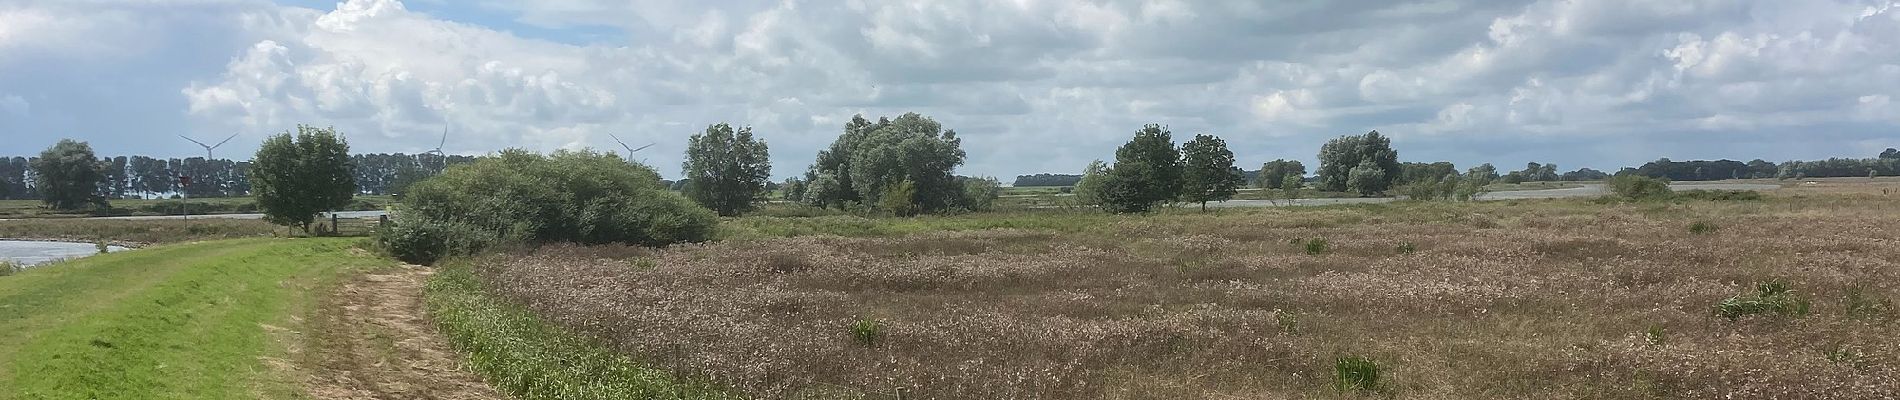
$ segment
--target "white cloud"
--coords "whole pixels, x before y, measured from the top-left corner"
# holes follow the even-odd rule
[[[865,1],[732,0],[719,2],[570,0],[403,3],[392,0],[347,0],[328,10],[309,10],[245,0],[213,0],[165,3],[25,0],[25,5],[0,6],[0,88],[32,102],[32,118],[0,121],[0,128],[113,132],[112,126],[60,122],[126,120],[127,126],[250,132],[281,131],[296,123],[333,124],[351,134],[362,151],[418,151],[431,147],[445,124],[455,131],[447,151],[474,153],[515,146],[533,148],[616,147],[603,133],[660,144],[647,153],[657,166],[676,165],[683,137],[711,122],[749,124],[772,143],[779,176],[796,174],[854,112],[875,116],[920,111],[959,131],[971,156],[965,172],[993,175],[1077,170],[1090,159],[1105,158],[1142,123],[1163,123],[1183,132],[1225,135],[1243,158],[1310,157],[1319,141],[1376,128],[1399,139],[1406,156],[1472,164],[1557,142],[1611,143],[1542,155],[1552,161],[1605,168],[1666,155],[1654,143],[1680,143],[1682,135],[1732,135],[1739,151],[1795,151],[1771,143],[1803,141],[1802,133],[1835,128],[1860,141],[1900,125],[1900,40],[1900,6],[1851,0],[1804,1],[1478,0],[1290,2],[1139,0],[1052,2],[1009,0]],[[544,40],[518,36],[510,26],[550,30],[611,29],[625,34],[608,39]],[[477,7],[517,19],[449,21],[419,8]],[[93,118],[86,107],[104,100],[148,111],[145,118]],[[156,92],[116,101],[58,88],[89,85]],[[1838,154],[1790,154],[1715,154],[1782,159]],[[87,83],[98,76],[125,76],[127,80]]]

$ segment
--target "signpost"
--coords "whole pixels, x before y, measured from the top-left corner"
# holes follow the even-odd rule
[[[177,178],[182,190],[180,194],[183,201],[180,202],[181,207],[182,219],[188,222],[189,218],[188,206],[189,194],[188,188],[192,181],[191,177],[184,175],[177,176]]]

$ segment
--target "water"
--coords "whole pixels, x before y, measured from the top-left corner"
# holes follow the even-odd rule
[[[54,261],[84,257],[97,254],[96,244],[81,243],[5,240],[0,240],[0,259],[30,266]],[[109,246],[108,251],[115,252],[129,249],[118,246]]]

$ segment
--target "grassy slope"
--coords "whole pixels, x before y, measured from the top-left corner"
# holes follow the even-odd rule
[[[368,254],[350,251],[351,239],[247,239],[183,244],[93,257],[35,269],[15,276],[0,278],[0,333],[0,392],[0,398],[207,398],[298,397],[295,383],[285,381],[264,364],[262,356],[281,354],[266,330],[297,323],[290,316],[307,306],[317,291],[341,270],[388,264]]]

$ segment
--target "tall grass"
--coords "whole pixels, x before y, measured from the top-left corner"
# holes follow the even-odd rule
[[[500,390],[523,399],[551,399],[574,400],[597,399],[711,399],[736,398],[711,385],[696,383],[638,363],[627,356],[616,353],[589,340],[543,322],[529,313],[483,291],[482,284],[466,260],[443,263],[426,288],[426,305],[441,330],[457,350],[465,356],[472,368]]]

